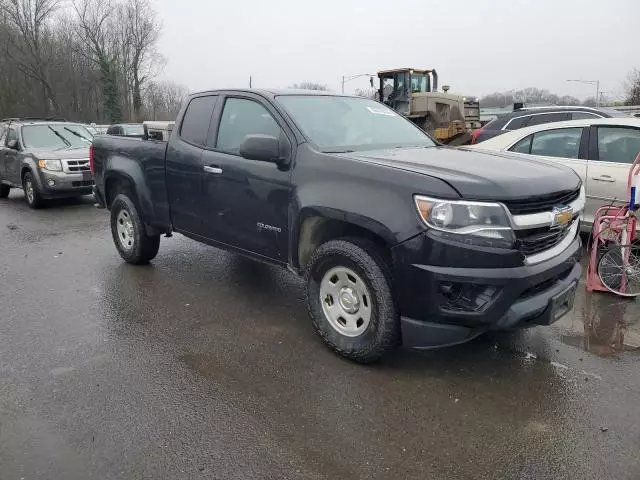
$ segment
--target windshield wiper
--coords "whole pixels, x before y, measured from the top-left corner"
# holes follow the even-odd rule
[[[342,150],[323,150],[322,153],[334,154],[345,153],[352,153],[356,151],[354,150],[348,149],[344,149]]]
[[[71,129],[67,127],[63,127],[63,128],[71,133],[76,136],[90,143],[92,142],[91,140],[78,133]]]
[[[57,131],[49,125],[48,124],[48,128],[57,136],[69,147],[71,147],[71,143]]]

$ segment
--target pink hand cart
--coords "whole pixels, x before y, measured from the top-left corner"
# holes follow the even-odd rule
[[[638,210],[640,206],[640,153],[630,168],[628,179],[628,203],[624,206],[604,206],[598,209],[594,218],[590,259],[587,272],[586,286],[589,292],[598,291],[608,291],[621,296],[632,297],[640,295],[640,246],[635,244],[638,214]]]

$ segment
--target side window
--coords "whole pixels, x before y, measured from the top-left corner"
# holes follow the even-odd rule
[[[640,151],[640,130],[635,128],[615,127],[598,127],[597,132],[598,149],[600,161],[616,162],[623,163],[632,163]]]
[[[506,123],[505,128],[507,130],[514,130],[522,128],[527,125],[527,123],[530,118],[530,116],[523,116],[521,117],[517,117],[511,120],[512,121],[507,121],[507,125]]]
[[[180,136],[186,141],[201,146],[205,146],[208,132],[217,96],[195,97],[190,101],[183,118],[180,130]]]
[[[532,115],[527,125],[531,126],[567,120],[569,119],[569,114],[565,112],[559,112],[555,113],[548,113],[544,114]]]
[[[217,149],[238,154],[240,146],[247,135],[256,134],[263,134],[279,137],[281,129],[267,109],[259,103],[252,100],[237,98],[227,98],[225,104],[220,123],[216,145]]]
[[[530,135],[522,139],[512,146],[509,150],[513,152],[529,154],[530,152],[533,135]]]
[[[593,113],[587,112],[572,112],[571,115],[571,119],[573,120],[588,119],[601,118],[600,116]]]
[[[109,135],[116,135],[117,133],[117,127],[111,126],[109,126],[106,133]]]
[[[530,153],[534,155],[577,159],[578,157],[580,144],[583,128],[564,128],[539,132],[534,134],[532,140]]]
[[[7,144],[12,140],[18,140],[17,132],[15,128],[8,128],[7,133],[5,141],[5,145],[9,145]]]

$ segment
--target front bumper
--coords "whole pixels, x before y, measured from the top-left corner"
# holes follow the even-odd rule
[[[92,194],[92,189],[94,184],[91,172],[74,173],[56,172],[51,171],[39,170],[38,175],[38,179],[41,195],[45,198],[55,198],[79,196]]]
[[[562,253],[546,261],[533,265],[524,265],[520,252],[467,246],[443,245],[440,241],[426,233],[395,247],[393,251],[394,267],[400,311],[403,344],[408,347],[424,349],[463,343],[489,330],[502,330],[552,324],[569,309],[559,310],[558,299],[572,301],[572,292],[581,277],[580,255],[581,245],[579,234]],[[452,300],[450,286],[459,287],[462,294]],[[426,257],[429,264],[420,263],[417,259]],[[459,302],[463,298],[472,297],[471,301]],[[478,297],[474,298],[474,292],[480,292]]]

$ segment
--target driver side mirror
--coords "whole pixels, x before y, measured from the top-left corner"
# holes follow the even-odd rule
[[[11,149],[17,150],[19,149],[18,145],[18,141],[16,139],[12,139],[7,142],[7,147]]]
[[[257,134],[253,134],[245,136],[244,140],[240,146],[239,150],[239,154],[244,158],[251,160],[270,162],[276,163],[280,167],[284,167],[288,166],[290,162],[291,150],[290,145],[285,135],[281,133],[280,138],[271,135]]]

